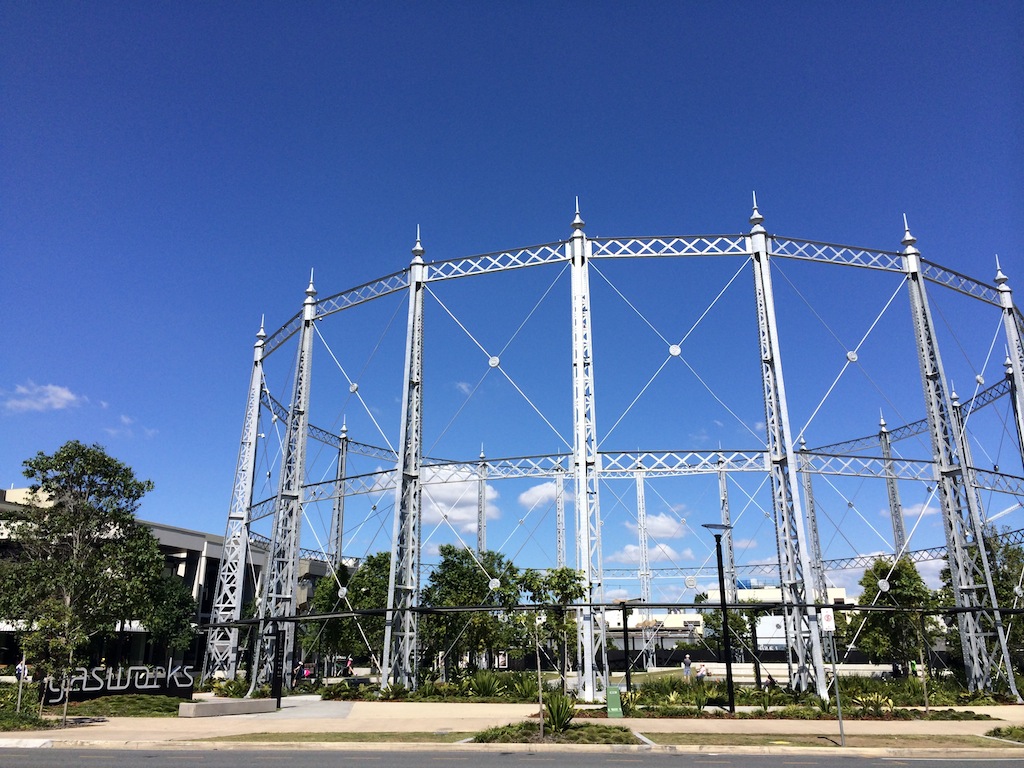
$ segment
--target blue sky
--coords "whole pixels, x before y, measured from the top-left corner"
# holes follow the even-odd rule
[[[226,518],[254,337],[264,313],[272,331],[299,309],[312,267],[320,297],[406,267],[419,225],[429,261],[567,239],[577,195],[590,236],[743,233],[754,189],[770,233],[897,250],[905,212],[925,258],[989,281],[997,253],[1013,287],[1024,283],[1019,237],[1024,157],[1024,7],[1019,3],[549,3],[3,3],[0,20],[0,265],[6,333],[0,349],[0,482],[22,486],[21,461],[73,439],[99,443],[157,484],[141,516],[184,527],[220,533]],[[598,427],[608,449],[755,448],[760,399],[749,272],[741,263],[690,264],[602,263],[594,286]],[[557,433],[568,435],[568,276],[548,268],[440,286],[428,300],[428,396],[433,397],[425,438],[439,456],[516,455],[565,451]],[[887,279],[786,262],[776,280],[794,414],[801,428],[839,371],[843,349],[855,346],[899,285]],[[405,309],[395,296],[321,328],[322,393],[315,412],[325,428],[348,420],[354,439],[381,445],[367,411],[395,441]],[[904,294],[865,344],[863,373],[846,376],[808,428],[811,445],[871,433],[881,407],[892,425],[923,417]],[[711,549],[698,523],[715,518],[717,488],[711,479],[688,486],[667,482],[647,491],[648,515],[658,517],[666,563],[701,565]],[[551,505],[542,490],[493,485],[489,541],[531,565],[551,558]],[[999,316],[952,297],[935,297],[951,340],[943,348],[965,391],[978,373],[995,382],[1002,353],[988,354]],[[847,488],[828,501],[827,557],[885,548],[853,508],[884,534],[883,502]],[[618,419],[664,359],[664,340],[678,341],[728,284],[694,334],[688,358],[729,411],[681,366],[668,366],[619,423]],[[607,489],[606,556],[629,563],[631,488]],[[528,316],[502,364],[558,429],[549,429],[503,377],[488,374],[455,317],[488,349],[501,349]],[[738,537],[750,562],[772,554],[775,537],[754,503]],[[389,527],[352,502],[353,547],[386,549]],[[366,370],[367,410],[353,402],[327,348],[349,373]],[[286,401],[292,350],[267,370],[278,397]],[[1007,443],[996,416],[983,463],[998,463]],[[919,530],[921,547],[942,542],[933,514]],[[758,484],[745,480],[733,496],[734,516]],[[458,524],[428,534],[428,546],[454,539]],[[310,473],[326,474],[330,457],[319,451]],[[466,495],[450,488],[449,506],[465,510]],[[908,487],[908,507],[926,501]],[[1019,511],[1001,521],[1020,528]]]

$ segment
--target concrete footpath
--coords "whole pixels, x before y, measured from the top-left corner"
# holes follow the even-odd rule
[[[537,705],[511,704],[398,702],[324,702],[316,696],[299,695],[286,697],[276,712],[196,718],[122,718],[84,719],[61,729],[0,734],[0,748],[45,748],[190,749],[291,748],[344,750],[417,749],[491,749],[537,751],[580,750],[581,745],[486,745],[419,743],[288,742],[266,743],[210,742],[201,740],[262,733],[332,733],[336,732],[383,733],[470,733],[523,720],[537,714]],[[815,747],[792,747],[782,744],[755,747],[701,746],[659,746],[657,735],[667,733],[759,735],[809,735],[822,738],[823,748],[834,748],[830,742],[839,743],[839,727],[837,721],[818,721],[716,718],[696,719],[642,719],[624,718],[597,722],[626,726],[650,740],[654,744],[640,747],[586,747],[598,751],[660,750],[682,752],[737,752],[758,753],[821,752]],[[845,721],[845,735],[919,736],[957,734],[982,736],[993,728],[1011,725],[1024,726],[1024,706],[970,707],[994,719],[962,721]],[[1016,747],[993,740],[992,748],[956,750],[967,756],[993,755],[1024,758],[1024,746]],[[846,751],[877,755],[925,756],[938,751],[926,749],[902,749],[897,746],[867,750],[850,748]],[[952,750],[942,749],[941,754],[948,757]]]

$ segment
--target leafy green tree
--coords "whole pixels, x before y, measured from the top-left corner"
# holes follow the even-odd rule
[[[164,574],[160,580],[154,584],[150,602],[143,608],[144,612],[140,617],[143,624],[150,634],[150,642],[163,643],[171,650],[181,652],[188,648],[197,635],[197,627],[193,620],[198,618],[197,604],[183,579],[171,574]]]
[[[900,661],[917,660],[921,647],[920,619],[916,609],[929,609],[937,603],[934,593],[927,587],[913,563],[907,558],[900,558],[894,563],[889,559],[880,557],[875,560],[865,572],[859,583],[863,590],[859,605],[910,610],[876,611],[861,612],[861,626],[855,642],[875,663],[884,660]]]
[[[492,606],[496,609],[508,609],[518,604],[520,594],[518,569],[500,553],[487,551],[477,554],[465,548],[445,544],[440,547],[440,562],[432,572],[427,585],[422,594],[422,604],[427,607]],[[468,654],[470,669],[478,668],[481,655],[491,659],[495,651],[508,644],[511,630],[510,624],[501,620],[502,610],[440,613],[421,617],[420,636],[424,640],[429,659],[443,653],[445,667],[450,671],[464,654]]]
[[[350,619],[332,619],[323,621],[317,620],[304,623],[299,625],[299,639],[305,655],[310,652],[329,655],[352,654],[358,634],[354,622]],[[347,566],[339,565],[337,572],[320,579],[316,585],[309,612],[314,615],[336,613],[349,610],[346,601],[349,573]],[[344,586],[345,598],[338,594]]]
[[[985,530],[984,540],[998,606],[1002,609],[1024,608],[1024,592],[1017,594],[1024,571],[1024,548],[1010,542],[992,525]],[[1003,613],[1002,619],[1008,645],[1014,658],[1019,660],[1024,646],[1024,617]],[[959,627],[957,622],[950,617],[946,640],[947,650],[954,666],[962,667],[963,663]],[[954,601],[949,568],[942,569],[940,576],[943,585],[939,592],[940,605],[952,606]],[[995,645],[994,631],[991,639],[993,652],[1000,653]],[[976,545],[972,544],[967,547],[972,557],[976,549]],[[1024,672],[1019,661],[1014,663],[1019,672]],[[1008,533],[1010,529],[1004,528],[1001,533]]]
[[[185,631],[176,621],[189,625],[195,616],[195,606],[180,602],[181,616],[157,616],[153,606],[168,594],[163,577],[163,559],[154,535],[134,517],[142,498],[153,486],[150,481],[136,478],[131,468],[108,455],[101,446],[70,441],[49,456],[41,452],[24,463],[24,474],[31,481],[32,503],[9,513],[5,521],[13,544],[0,569],[0,612],[23,622],[20,640],[24,651],[49,673],[78,665],[92,637],[112,633],[119,621],[136,619],[159,622],[158,630],[166,639],[180,639]]]
[[[753,611],[749,609],[731,608],[727,610],[731,647],[737,658],[741,651],[752,649],[753,644],[753,638],[751,630],[751,622],[756,620]],[[701,611],[703,615],[703,639],[707,645],[722,649],[722,613],[720,608],[709,608]]]
[[[384,610],[387,606],[388,588],[391,552],[383,551],[364,558],[348,579],[346,595],[339,606],[339,611]],[[328,621],[329,630],[336,632],[337,651],[356,657],[373,659],[375,664],[379,664],[382,656],[385,630],[385,619],[382,615],[366,615]],[[334,600],[338,599],[338,589],[335,584],[333,588]],[[328,591],[329,587],[324,585],[323,590]]]
[[[568,639],[576,636],[576,626],[575,615],[571,608],[572,604],[583,599],[586,593],[581,572],[563,566],[542,573],[532,569],[524,570],[520,578],[520,586],[532,603],[550,606],[542,612],[544,620],[539,629],[543,641],[554,643],[557,647],[561,680],[564,692],[570,644]]]

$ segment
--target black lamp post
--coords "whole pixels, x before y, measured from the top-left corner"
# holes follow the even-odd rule
[[[715,540],[719,583],[720,591],[720,605],[722,616],[722,629],[723,643],[726,665],[726,679],[729,709],[730,713],[735,713],[735,705],[731,642],[728,624],[724,569],[721,540],[724,532],[731,530],[732,526],[721,524],[704,524],[703,526],[713,533]]]

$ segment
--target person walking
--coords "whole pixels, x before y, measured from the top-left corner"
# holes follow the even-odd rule
[[[688,681],[691,673],[691,666],[692,662],[689,654],[685,654],[683,662],[684,676]]]

